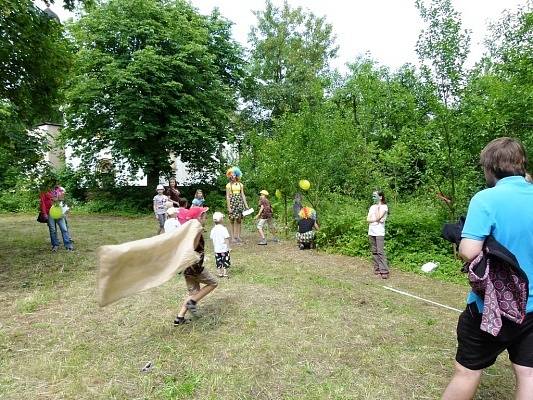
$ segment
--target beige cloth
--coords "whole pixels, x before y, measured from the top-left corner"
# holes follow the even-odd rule
[[[99,266],[97,288],[97,297],[99,305],[103,307],[122,298],[141,291],[161,285],[186,268],[199,260],[199,254],[194,251],[196,239],[203,229],[199,221],[191,220],[172,233],[167,233],[153,237],[125,243],[118,245],[109,245],[103,246],[98,249]]]

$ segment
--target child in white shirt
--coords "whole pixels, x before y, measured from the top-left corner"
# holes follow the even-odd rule
[[[178,209],[173,207],[170,207],[167,211],[167,216],[168,216],[164,224],[164,229],[165,233],[170,233],[176,231],[181,225],[177,218]]]
[[[227,270],[231,267],[230,252],[230,236],[228,230],[223,224],[223,219],[224,215],[220,212],[215,212],[213,215],[213,219],[215,224],[210,233],[210,237],[212,240],[215,254],[216,266],[219,277],[228,277]]]
[[[166,204],[168,200],[168,197],[164,195],[164,185],[158,184],[156,189],[157,195],[153,199],[153,209],[155,217],[159,224],[158,234],[161,234],[163,231],[166,218]]]

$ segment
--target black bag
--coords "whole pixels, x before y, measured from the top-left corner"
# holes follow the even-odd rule
[[[48,221],[48,217],[44,214],[41,212],[40,211],[37,218],[37,222],[42,223],[47,223]]]

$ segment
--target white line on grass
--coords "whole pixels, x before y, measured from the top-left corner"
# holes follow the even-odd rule
[[[431,300],[425,299],[421,297],[390,287],[386,286],[381,286],[384,288],[391,291],[407,296],[427,302],[450,310],[456,311],[460,313],[462,312],[462,310],[438,303]]]

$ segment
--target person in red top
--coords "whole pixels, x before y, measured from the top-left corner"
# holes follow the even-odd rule
[[[69,251],[74,250],[66,224],[65,218],[62,217],[55,220],[50,214],[50,209],[55,204],[59,205],[59,200],[60,194],[57,189],[45,190],[40,193],[40,210],[43,216],[47,221],[51,243],[52,251],[57,251],[59,247],[59,242],[57,236],[57,230],[56,226],[59,226],[62,236],[64,246]],[[59,185],[51,185],[58,189]]]

